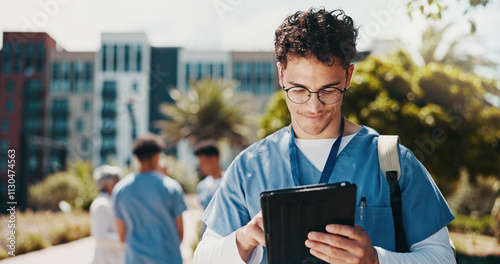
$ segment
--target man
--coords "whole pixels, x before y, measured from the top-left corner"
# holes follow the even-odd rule
[[[352,61],[356,55],[355,43],[357,32],[352,19],[340,11],[310,10],[289,15],[278,28],[275,35],[275,47],[280,84],[287,95],[286,102],[292,118],[291,125],[254,144],[240,154],[229,167],[217,192],[202,218],[207,225],[207,230],[195,253],[194,263],[266,263],[263,248],[265,242],[259,196],[262,191],[318,183],[325,165],[333,165],[333,171],[327,177],[329,182],[349,181],[358,185],[357,204],[361,204],[361,197],[365,196],[363,218],[357,209],[354,227],[330,224],[326,226],[326,232],[309,232],[307,240],[302,242],[310,249],[311,254],[329,263],[455,263],[446,225],[454,219],[444,199],[426,170],[408,149],[400,145],[401,186],[403,206],[403,224],[410,253],[395,253],[395,237],[390,202],[389,186],[379,167],[377,151],[378,134],[373,129],[358,125],[342,117],[341,113],[342,97],[349,87],[353,71]],[[329,155],[331,148],[338,139],[340,143],[337,150],[338,155]],[[336,162],[331,161],[337,156]]]
[[[126,245],[125,255],[127,264],[144,263],[183,263],[179,246],[183,236],[182,212],[187,208],[183,197],[184,193],[179,183],[172,179],[156,171],[158,167],[159,156],[164,147],[164,143],[159,136],[149,133],[140,137],[134,142],[133,151],[140,164],[140,170],[139,174],[131,173],[116,185],[113,191],[115,202],[115,211],[117,227],[121,239]]]
[[[94,180],[100,193],[92,203],[90,207],[91,225],[91,234],[95,239],[95,248],[91,262],[94,264],[105,264],[124,263],[124,247],[117,232],[112,205],[110,199],[113,188],[122,176],[123,172],[119,167],[107,165],[102,165],[94,170]]]
[[[203,180],[199,182],[196,189],[200,202],[204,209],[206,209],[212,198],[219,186],[222,179],[223,173],[220,167],[219,158],[219,151],[215,143],[211,141],[203,141],[195,145],[194,155],[197,156],[199,169],[204,178]]]

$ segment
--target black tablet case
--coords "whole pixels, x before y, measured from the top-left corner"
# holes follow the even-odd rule
[[[326,225],[334,223],[354,226],[354,222],[356,202],[356,185],[345,182],[338,183],[311,185],[284,189],[265,191],[261,193],[260,197],[266,237],[266,247],[268,264],[316,263],[326,263],[311,255],[305,244],[308,232],[313,231],[325,232]]]

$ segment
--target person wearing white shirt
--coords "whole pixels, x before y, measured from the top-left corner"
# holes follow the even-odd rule
[[[113,189],[113,188],[122,176],[123,172],[119,167],[107,165],[102,165],[94,170],[94,180],[100,193],[94,200],[90,207],[91,225],[91,234],[95,241],[95,246],[91,262],[93,264],[115,264],[124,263],[124,245],[120,240],[119,235],[116,228],[111,197],[110,195]]]

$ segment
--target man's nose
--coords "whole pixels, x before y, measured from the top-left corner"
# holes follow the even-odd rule
[[[313,113],[319,112],[324,106],[324,105],[319,99],[319,94],[317,93],[311,93],[310,96],[309,100],[306,103],[306,105],[309,111],[310,111]]]

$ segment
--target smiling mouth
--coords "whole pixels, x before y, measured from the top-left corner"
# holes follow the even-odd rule
[[[319,120],[325,115],[323,114],[317,115],[313,115],[303,114],[304,117],[310,120],[315,121]]]

